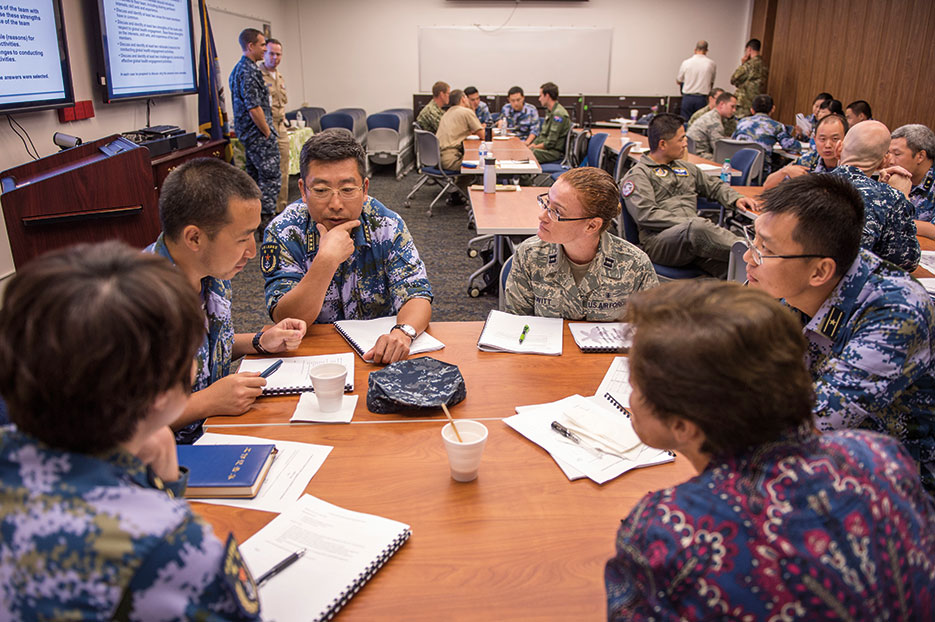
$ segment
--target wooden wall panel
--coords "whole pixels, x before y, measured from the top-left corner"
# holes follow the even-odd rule
[[[768,23],[764,16],[775,6],[775,19],[771,38],[767,32],[760,38],[771,43],[768,51],[770,71],[768,91],[776,101],[778,119],[792,124],[795,112],[810,112],[812,99],[820,91],[829,91],[845,105],[853,100],[864,99],[870,103],[875,117],[893,129],[907,123],[923,123],[935,129],[935,84],[931,75],[935,64],[935,3],[930,0],[891,0],[884,2],[873,0],[755,0],[753,27]]]

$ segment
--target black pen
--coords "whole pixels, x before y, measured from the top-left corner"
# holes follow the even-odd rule
[[[256,582],[256,585],[259,586],[294,563],[305,554],[306,550],[304,549],[293,553],[277,564],[271,569],[259,577]]]
[[[260,377],[267,378],[279,369],[283,363],[283,359],[279,359],[272,364],[262,372],[260,373]]]
[[[564,426],[557,421],[553,421],[551,424],[551,428],[555,431],[561,435],[577,444],[580,444],[580,438]]]

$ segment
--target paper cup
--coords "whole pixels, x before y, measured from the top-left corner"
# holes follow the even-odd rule
[[[470,482],[477,478],[479,468],[488,433],[487,428],[481,423],[469,420],[456,420],[457,430],[464,442],[459,442],[450,422],[442,428],[442,437],[447,451],[452,479],[461,482]]]
[[[335,412],[339,410],[343,401],[347,370],[343,365],[335,364],[324,364],[312,368],[310,372],[311,381],[321,412]]]

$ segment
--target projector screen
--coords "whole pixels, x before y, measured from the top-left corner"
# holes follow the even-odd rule
[[[197,92],[192,31],[192,14],[190,0],[98,0],[104,69],[102,84],[105,88],[104,102],[194,93]]]
[[[60,0],[21,0],[14,3],[0,3],[0,75],[0,114],[60,107],[74,104],[74,100]]]

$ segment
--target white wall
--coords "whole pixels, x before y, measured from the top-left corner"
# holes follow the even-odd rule
[[[728,78],[739,63],[749,31],[753,0],[706,0],[700,3],[681,0],[590,0],[586,2],[522,2],[517,5],[505,2],[454,2],[446,0],[407,0],[398,3],[385,0],[283,0],[298,7],[298,23],[303,24],[301,43],[304,61],[305,101],[329,110],[345,106],[363,107],[370,113],[390,107],[411,106],[411,95],[418,90],[418,26],[469,26],[477,24],[486,29],[502,26],[613,27],[610,92],[614,94],[649,95],[679,94],[675,79],[680,62],[692,54],[695,42],[702,37],[710,42],[709,56],[718,64],[718,85],[729,86]],[[587,63],[568,51],[552,49],[542,41],[542,63]],[[477,85],[482,90],[484,67],[477,67]],[[516,83],[523,83],[523,75],[516,75]]]

